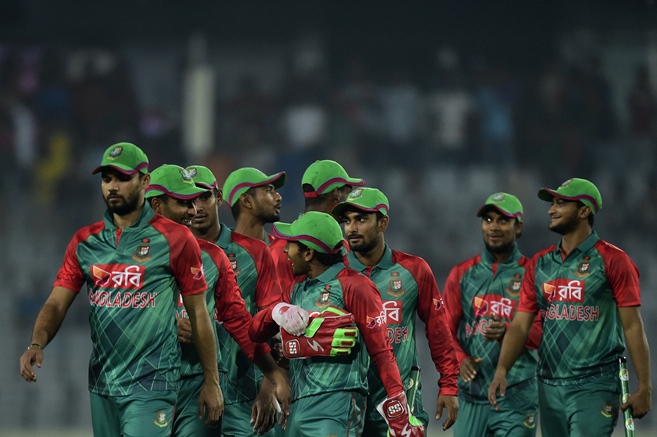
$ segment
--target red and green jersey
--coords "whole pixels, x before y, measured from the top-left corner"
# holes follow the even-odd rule
[[[639,272],[627,254],[620,249],[602,240],[593,232],[587,239],[565,257],[560,243],[536,254],[528,266],[522,286],[519,311],[540,314],[543,325],[543,336],[538,352],[539,360],[537,376],[554,384],[571,384],[584,377],[600,373],[601,367],[614,366],[624,350],[623,332],[617,307],[640,306]]]
[[[223,251],[216,245],[207,241],[200,239],[198,241],[201,251],[205,276],[208,284],[207,303],[215,329],[220,372],[224,373],[228,370],[222,366],[221,356],[220,333],[224,333],[239,349],[240,346],[247,352],[243,353],[246,360],[252,360],[255,354],[263,354],[269,352],[264,345],[253,344],[248,337],[248,328],[251,321],[251,315],[247,310],[239,289],[229,260]],[[186,376],[204,374],[196,348],[194,344],[181,344],[182,350],[182,364],[181,375]],[[178,304],[178,316],[188,318],[181,298]]]
[[[425,330],[432,359],[437,370],[440,374],[440,395],[456,395],[459,370],[454,352],[451,335],[447,326],[444,306],[435,278],[429,266],[422,258],[393,250],[386,245],[383,257],[376,266],[366,266],[359,261],[354,252],[350,252],[347,257],[349,267],[369,277],[377,286],[383,305],[383,313],[388,337],[392,344],[393,350],[403,381],[409,381],[411,366],[416,366],[418,362],[415,328],[416,315],[425,323]],[[371,368],[369,374],[370,396],[375,404],[385,399],[385,392],[375,368]]]
[[[474,357],[483,359],[477,366],[477,376],[470,382],[465,382],[459,377],[459,393],[471,402],[488,403],[487,389],[493,378],[501,347],[501,342],[486,340],[483,336],[493,315],[499,316],[508,327],[516,311],[519,299],[522,280],[529,260],[521,254],[516,245],[508,260],[503,263],[496,263],[491,253],[485,250],[480,254],[457,265],[451,270],[443,290],[443,294],[448,316],[448,322],[454,341],[457,359],[460,363],[465,357]],[[512,386],[535,377],[537,360],[534,351],[540,342],[541,334],[540,319],[536,318],[526,347],[507,375],[508,385]]]
[[[189,229],[154,213],[146,202],[141,215],[133,225],[123,229],[115,227],[110,211],[105,212],[104,220],[79,230],[69,244],[54,285],[64,287],[78,293],[86,282],[91,309],[89,317],[93,347],[89,366],[89,387],[91,392],[106,396],[123,396],[145,391],[175,390],[178,386],[180,367],[180,353],[175,316],[178,294],[191,295],[205,292],[207,286],[204,276],[199,246]]]
[[[235,232],[222,224],[219,238],[217,244],[223,251],[229,262],[231,274],[235,274],[242,298],[245,302],[247,311],[252,315],[260,309],[280,300],[280,290],[273,261],[268,247],[263,241],[254,239]],[[221,344],[221,362],[226,374],[221,383],[225,404],[229,405],[240,402],[250,401],[256,398],[263,376],[233,338],[231,338],[224,327],[219,328],[219,340]],[[242,334],[248,338],[248,327],[244,327]]]
[[[294,276],[291,262],[284,251],[287,241],[283,239],[275,239],[269,243],[270,250],[275,266],[276,272],[282,292],[290,291],[296,283],[298,283],[305,279],[305,276]]]
[[[334,357],[316,357],[290,360],[290,368],[292,395],[293,400],[324,393],[343,390],[367,393],[367,375],[371,359],[376,365],[387,394],[392,397],[402,391],[403,387],[386,328],[384,311],[378,291],[372,281],[341,263],[332,266],[319,276],[313,279],[308,278],[294,286],[293,290],[282,291],[282,301],[303,307],[312,315],[317,314],[329,306],[339,307],[353,314],[359,331],[357,344],[349,355]],[[255,316],[250,331],[251,338],[257,341],[266,340],[278,332],[278,327],[272,318],[271,311],[264,311]]]

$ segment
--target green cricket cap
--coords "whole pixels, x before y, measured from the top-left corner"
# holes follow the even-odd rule
[[[150,184],[146,190],[145,197],[147,198],[156,197],[165,194],[171,197],[182,200],[187,200],[194,199],[202,193],[207,192],[206,188],[197,187],[190,172],[185,168],[175,165],[164,164],[151,172],[151,177]]]
[[[585,179],[573,178],[564,182],[555,190],[544,188],[538,191],[538,197],[542,200],[550,202],[556,197],[568,201],[580,201],[585,205],[590,207],[595,215],[602,207],[602,200],[601,195],[597,187],[591,182]]]
[[[188,166],[186,169],[190,174],[194,181],[197,186],[208,190],[217,189],[219,188],[217,180],[212,171],[208,168],[204,166],[196,165]]]
[[[315,198],[341,187],[347,185],[354,187],[366,185],[363,179],[351,178],[340,164],[332,160],[317,160],[307,168],[302,177],[302,188],[306,183],[314,189],[308,192],[304,191],[304,197],[309,198]]]
[[[483,206],[477,211],[477,217],[482,217],[485,212],[490,209],[494,209],[504,216],[511,218],[517,218],[519,222],[522,222],[523,210],[522,204],[516,196],[502,192],[498,192],[489,196]]]
[[[273,233],[276,237],[284,240],[300,242],[313,249],[321,253],[332,254],[339,253],[343,245],[342,231],[337,221],[330,215],[322,212],[310,211],[302,215],[292,223],[275,222],[272,227]]]
[[[149,162],[145,153],[138,147],[132,143],[120,142],[111,146],[104,152],[101,164],[92,171],[92,174],[96,174],[106,167],[110,167],[126,175],[131,175],[139,171],[144,174],[148,174],[148,166]]]
[[[271,184],[277,189],[284,185],[286,178],[286,172],[279,172],[272,175],[267,175],[258,169],[250,167],[244,167],[230,173],[224,183],[223,190],[224,198],[230,207],[234,205],[243,193],[244,194],[249,188],[264,186]]]
[[[389,207],[389,202],[387,197],[379,189],[368,187],[360,187],[351,191],[346,200],[336,205],[332,212],[335,217],[341,217],[344,211],[353,208],[371,213],[379,212],[386,216],[388,215]]]

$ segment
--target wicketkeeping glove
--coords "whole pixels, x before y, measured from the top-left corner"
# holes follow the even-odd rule
[[[281,329],[284,356],[289,359],[304,358],[315,356],[332,356],[347,355],[356,344],[358,332],[353,315],[334,307],[328,307],[317,316],[311,318],[310,322],[303,335],[299,336],[292,335],[285,329]]]
[[[420,421],[412,415],[409,411],[405,393],[402,392],[392,397],[387,398],[376,407],[379,413],[383,416],[389,427],[388,436],[397,437],[424,437],[424,427]]]
[[[272,309],[272,317],[275,323],[276,323],[283,329],[295,335],[300,335],[304,333],[308,324],[309,316],[307,311],[302,308],[295,305],[291,305],[284,303],[279,303]]]

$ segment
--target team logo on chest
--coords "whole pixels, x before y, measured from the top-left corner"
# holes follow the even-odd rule
[[[531,429],[535,428],[536,424],[535,417],[535,415],[531,413],[530,413],[528,414],[527,414],[524,421],[523,422],[524,426]]]
[[[227,256],[233,270],[236,275],[240,273],[241,271],[238,266],[238,261],[235,253],[228,253]]]
[[[135,252],[132,256],[133,259],[138,262],[143,262],[147,261],[151,259],[150,250],[149,239],[144,238],[141,242],[137,247]]]
[[[522,276],[519,274],[515,274],[514,277],[509,283],[506,289],[507,294],[508,294],[513,297],[517,297],[519,295],[522,281]]]
[[[330,297],[330,293],[331,285],[326,285],[323,291],[320,292],[320,294],[319,298],[315,303],[316,306],[320,308],[324,308],[328,307],[331,303]]]
[[[391,272],[391,278],[389,281],[388,287],[386,291],[388,294],[394,297],[399,297],[403,295],[406,291],[403,287],[403,283],[401,278],[398,272]]]
[[[156,414],[154,422],[156,426],[163,428],[167,426],[168,422],[166,418],[166,414],[165,412],[160,410],[156,412]]]
[[[585,256],[583,261],[579,263],[577,268],[574,273],[578,276],[580,277],[584,277],[589,275],[590,273],[590,258],[589,256]]]

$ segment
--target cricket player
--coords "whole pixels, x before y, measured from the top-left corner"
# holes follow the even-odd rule
[[[251,319],[244,302],[229,260],[221,249],[205,240],[199,240],[203,258],[203,264],[208,284],[213,293],[208,293],[207,303],[210,314],[214,314],[222,329],[241,350],[247,362],[254,362],[267,373],[268,377],[278,381],[280,385],[285,386],[287,381],[269,354],[269,349],[266,345],[251,343],[247,333]],[[197,205],[201,205],[201,198],[206,199],[210,197],[211,190],[196,185],[191,172],[179,166],[166,164],[151,172],[151,182],[145,193],[156,213],[160,214],[178,223],[190,226],[197,214]],[[184,306],[179,302],[178,311],[179,337],[182,344],[183,362],[181,388],[178,395],[174,425],[174,436],[216,435],[217,431],[206,428],[194,415],[191,407],[198,392],[200,370],[198,360],[191,342],[191,331]],[[273,418],[269,417],[266,421],[275,420],[276,414],[274,409]],[[222,373],[226,371],[222,366]]]
[[[448,319],[460,368],[459,389],[459,418],[454,427],[454,437],[485,436],[532,437],[536,435],[538,397],[535,374],[537,361],[535,350],[540,342],[541,334],[540,317],[535,319],[528,341],[519,358],[508,374],[508,396],[500,400],[500,411],[494,409],[488,402],[488,387],[493,378],[501,346],[501,342],[517,308],[522,280],[529,260],[520,253],[516,240],[521,236],[523,224],[523,206],[515,195],[500,192],[490,195],[477,213],[481,220],[481,227],[485,249],[479,254],[458,264],[450,271],[443,292]]]
[[[89,318],[93,345],[89,368],[89,380],[93,432],[95,436],[171,436],[173,413],[180,377],[180,346],[177,339],[176,304],[179,295],[187,309],[202,375],[194,410],[195,416],[205,416],[204,425],[217,424],[223,408],[216,357],[217,353],[212,323],[207,310],[205,293],[207,288],[198,243],[189,230],[155,213],[144,199],[144,192],[149,185],[148,160],[144,152],[132,143],[113,144],[105,151],[100,165],[92,173],[101,173],[101,189],[107,208],[103,221],[84,227],[77,232],[69,244],[51,293],[36,319],[30,346],[20,359],[21,374],[25,380],[36,382],[37,378],[31,366],[41,367],[45,348],[53,339],[75,297],[86,282],[91,309]]]
[[[280,300],[280,289],[272,257],[266,244],[262,240],[264,236],[264,226],[254,230],[259,239],[251,238],[229,228],[219,220],[218,207],[223,201],[222,192],[212,171],[205,166],[195,165],[187,168],[197,186],[209,190],[206,195],[200,196],[195,204],[196,213],[192,221],[192,231],[197,237],[217,244],[227,256],[249,313],[254,314]],[[232,436],[273,435],[273,430],[269,431],[277,422],[275,387],[253,364],[238,344],[223,327],[219,327],[218,335],[221,346],[221,367],[226,370],[221,382],[225,405],[221,429],[221,436]],[[244,168],[231,173],[224,184],[224,191],[233,202],[233,211],[238,211],[237,223],[239,227],[241,211],[249,211],[267,204],[270,215],[278,214],[280,206],[280,197],[274,189],[285,181],[285,172],[269,177],[253,168]],[[289,408],[289,389],[283,396],[284,403],[280,420],[284,425]],[[253,221],[248,221],[254,226],[246,226],[252,231],[256,226]]]
[[[305,201],[304,213],[311,211],[316,211],[330,214],[335,206],[340,202],[344,201],[353,187],[359,187],[365,185],[364,179],[350,177],[340,164],[332,160],[317,160],[307,168],[302,177],[302,188]],[[303,277],[295,278],[293,274],[290,262],[284,251],[286,244],[286,240],[282,239],[269,244],[273,256],[282,290],[285,291],[292,288],[296,282],[301,281]]]
[[[291,224],[277,222],[274,225],[279,236],[287,241],[286,252],[296,276],[304,275],[306,279],[291,290],[283,290],[283,302],[277,304],[271,312],[267,311],[255,317],[250,332],[253,341],[261,341],[263,337],[259,332],[269,336],[277,331],[283,320],[298,318],[288,304],[297,305],[306,310],[311,323],[303,336],[281,329],[284,350],[290,357],[290,376],[292,384],[292,402],[286,435],[292,436],[349,435],[360,436],[363,430],[368,389],[367,375],[371,359],[375,364],[387,396],[377,408],[387,421],[391,436],[424,436],[424,427],[410,415],[403,386],[389,340],[380,295],[372,281],[343,264],[342,233],[337,220],[325,213],[312,211],[304,214]],[[358,329],[358,337],[353,339],[355,346],[345,353],[330,350],[335,343],[316,339],[312,328],[318,319],[322,324],[328,320],[326,313],[336,312],[353,320]],[[325,356],[294,359],[304,347],[325,351]]]
[[[280,212],[282,204],[282,198],[277,190],[283,186],[286,180],[286,172],[280,172],[269,176],[257,169],[250,167],[245,167],[231,172],[226,179],[223,186],[223,193],[225,193],[227,203],[235,220],[235,232],[252,238],[263,240],[268,245],[274,240],[273,236],[267,234],[264,228],[265,224],[271,223],[280,220]]]
[[[549,229],[563,236],[559,243],[537,253],[527,266],[522,286],[519,306],[504,339],[494,378],[488,390],[489,403],[500,409],[500,400],[496,395],[505,396],[508,383],[507,374],[522,351],[536,315],[541,314],[543,335],[538,351],[538,385],[541,432],[544,437],[583,436],[610,436],[616,424],[619,408],[620,388],[618,377],[619,359],[627,345],[636,373],[639,387],[619,409],[631,408],[635,418],[642,418],[651,409],[651,389],[649,349],[639,308],[641,302],[638,270],[627,254],[615,246],[603,240],[592,230],[595,218],[602,208],[602,199],[598,188],[587,179],[571,178],[556,189],[541,188],[538,197],[551,203],[548,213],[550,217]]]
[[[430,353],[440,377],[438,384],[440,388],[436,406],[436,420],[440,419],[446,407],[448,414],[442,430],[450,428],[456,420],[458,413],[457,387],[458,367],[443,303],[435,278],[428,265],[422,258],[391,249],[385,242],[384,235],[389,223],[389,200],[379,189],[364,187],[352,190],[347,199],[336,206],[333,211],[334,216],[343,223],[344,233],[350,248],[346,264],[351,268],[370,278],[375,283],[383,305],[383,320],[403,381],[409,381],[412,367],[418,365],[415,325],[417,315],[424,322]],[[375,408],[387,395],[374,363],[367,374],[370,391],[363,435],[372,437],[385,435],[387,424]],[[429,422],[428,414],[423,408],[420,389],[412,407],[412,412],[426,428]]]

